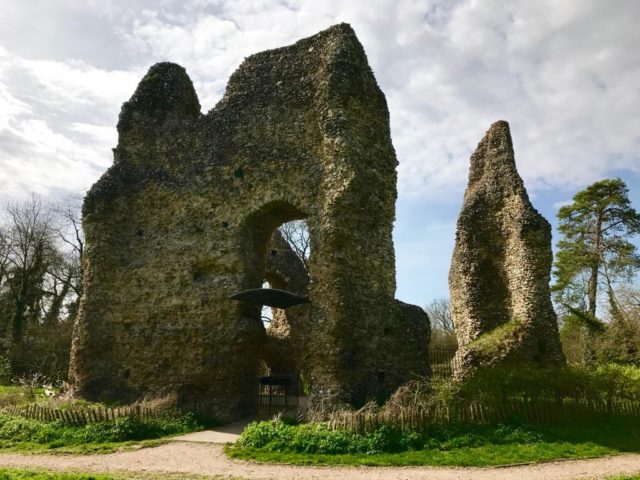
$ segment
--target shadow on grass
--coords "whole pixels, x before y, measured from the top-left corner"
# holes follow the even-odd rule
[[[572,443],[576,444],[589,442],[621,452],[640,452],[640,419],[627,419],[617,418],[608,420],[600,420],[582,424],[562,424],[538,428],[546,440]]]

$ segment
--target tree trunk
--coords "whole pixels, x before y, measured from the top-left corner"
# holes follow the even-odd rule
[[[60,292],[54,296],[51,302],[51,306],[45,317],[45,321],[50,324],[55,324],[60,320],[60,316],[64,301],[68,295],[71,285],[71,280],[70,275],[65,281]]]
[[[588,286],[588,313],[596,318],[597,299],[598,281],[599,269],[603,260],[602,255],[602,233],[603,211],[601,210],[597,212],[594,234],[594,254],[593,262],[591,266],[591,273]]]
[[[588,308],[587,312],[595,322],[596,317],[597,303],[599,268],[602,262],[602,254],[601,250],[603,211],[597,212],[594,234],[594,255],[588,286]],[[596,333],[590,328],[588,328],[585,337],[585,365],[592,365],[596,362],[595,341]]]

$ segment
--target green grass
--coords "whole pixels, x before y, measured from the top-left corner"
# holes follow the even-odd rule
[[[18,394],[24,393],[28,390],[23,386],[11,385],[0,385],[0,396]],[[38,394],[42,394],[45,390],[42,388],[38,388],[33,391]]]
[[[591,444],[574,445],[566,444],[541,443],[536,445],[489,445],[482,447],[453,449],[448,451],[429,450],[394,453],[360,454],[309,454],[272,452],[256,449],[239,449],[232,446],[226,447],[226,452],[231,458],[261,462],[300,465],[350,465],[383,466],[458,466],[465,467],[490,466],[550,461],[560,459],[585,458],[615,454],[613,450]]]
[[[65,473],[41,470],[4,469],[0,467],[0,480],[200,480],[208,479],[243,480],[238,477],[203,476],[191,474],[170,474],[140,473],[114,474],[104,475],[105,474],[75,473]]]
[[[245,435],[234,445],[226,446],[226,453],[232,458],[266,462],[305,465],[351,465],[398,466],[421,465],[444,466],[489,466],[550,461],[560,459],[583,458],[618,454],[624,452],[640,452],[640,422],[612,421],[578,425],[539,428],[523,425],[477,426],[453,428],[449,427],[431,431],[427,434],[399,434],[391,435],[378,432],[365,436],[354,436],[341,432],[334,436],[321,428],[315,432],[309,427],[278,427],[272,431],[254,432],[254,438],[248,440]]]
[[[0,405],[6,405],[26,403],[27,402],[34,399],[30,395],[28,389],[22,386],[8,385],[0,385]],[[44,398],[44,388],[34,388],[33,393],[36,399],[40,398]]]
[[[164,442],[164,437],[200,430],[205,426],[190,414],[178,417],[170,416],[147,419],[143,421],[125,417],[110,421],[95,423],[80,427],[69,427],[60,421],[46,422],[13,415],[0,414],[0,451],[64,453],[107,453],[126,448],[156,446]]]
[[[32,394],[27,387],[16,385],[0,385],[0,407],[5,406],[31,404],[35,403],[53,406],[60,409],[66,409],[78,407],[89,407],[93,406],[100,407],[104,407],[104,404],[78,399],[61,401],[58,399],[53,399],[45,396],[45,389],[41,387],[34,388]]]
[[[113,476],[92,474],[76,473],[65,473],[51,472],[28,470],[0,469],[0,480],[115,480],[123,477],[117,477]]]
[[[498,351],[513,334],[518,329],[522,327],[521,322],[517,319],[513,319],[501,325],[500,325],[492,330],[481,335],[467,345],[467,348],[484,353],[489,353]]]
[[[142,448],[147,448],[159,446],[165,444],[169,440],[160,438],[160,439],[114,442],[92,442],[80,444],[73,444],[67,445],[55,443],[20,442],[0,441],[0,453],[7,452],[28,453],[65,454],[81,455],[90,454],[105,454]]]

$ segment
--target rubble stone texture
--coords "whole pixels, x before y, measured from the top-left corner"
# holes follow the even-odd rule
[[[154,65],[142,80],[132,98],[123,105],[118,124],[119,140],[112,165],[86,196],[83,211],[86,240],[84,295],[73,337],[71,375],[74,393],[82,398],[128,400],[174,394],[179,402],[210,400],[220,419],[236,418],[250,412],[256,403],[258,366],[268,342],[258,307],[228,299],[234,293],[263,285],[269,240],[278,224],[306,217],[313,248],[310,269],[307,357],[313,397],[357,404],[389,390],[416,375],[427,375],[428,318],[420,309],[395,302],[395,273],[392,228],[395,212],[397,162],[390,137],[387,104],[368,64],[363,48],[349,25],[340,24],[290,46],[249,56],[231,77],[224,98],[204,116],[191,81],[182,67],[167,62]]]
[[[521,178],[517,172],[508,122],[500,121],[493,124],[471,157],[469,180],[457,225],[456,239],[449,279],[453,318],[460,347],[454,363],[455,375],[459,377],[467,375],[479,367],[524,363],[542,366],[555,366],[564,362],[559,336],[556,316],[552,306],[549,286],[552,258],[550,225],[531,204]]]

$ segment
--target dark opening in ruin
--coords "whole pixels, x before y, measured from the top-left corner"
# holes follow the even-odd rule
[[[246,254],[244,290],[237,293],[247,301],[240,301],[244,316],[255,319],[264,333],[258,354],[261,360],[256,379],[256,391],[259,387],[258,406],[262,405],[264,395],[269,395],[271,403],[274,392],[271,386],[259,385],[258,377],[285,376],[292,379],[292,385],[285,390],[279,390],[274,393],[292,397],[277,400],[285,404],[297,403],[298,388],[300,375],[304,368],[302,364],[308,333],[310,305],[284,302],[283,308],[276,308],[281,305],[268,306],[268,295],[263,302],[259,302],[262,295],[269,294],[261,289],[276,289],[293,298],[308,298],[311,240],[304,213],[287,202],[271,202],[247,218],[243,236]]]

